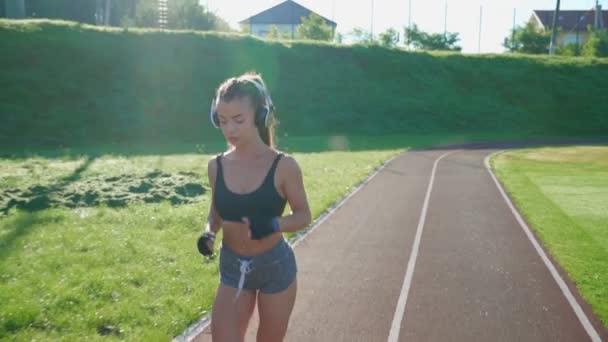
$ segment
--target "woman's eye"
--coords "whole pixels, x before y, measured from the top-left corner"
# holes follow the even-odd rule
[[[242,120],[235,120],[236,123],[240,124],[244,123],[244,120],[240,119]]]

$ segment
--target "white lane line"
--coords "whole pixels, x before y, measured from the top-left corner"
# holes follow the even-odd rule
[[[420,244],[421,237],[426,218],[429,203],[437,167],[440,160],[448,155],[459,151],[451,151],[442,155],[435,160],[432,170],[419,221],[414,242],[409,259],[405,275],[403,284],[398,301],[391,327],[388,338],[388,342],[397,342],[399,337],[401,323],[404,317],[408,294],[410,288],[416,261]]]
[[[367,184],[390,163],[398,157],[410,151],[404,151],[395,155],[386,161],[368,177],[357,186],[339,202],[315,220],[310,228],[305,230],[293,237],[289,241],[290,245],[294,248],[309,235],[315,230],[328,218],[337,210],[341,207],[352,197]],[[190,342],[205,331],[211,323],[211,312],[208,312],[197,321],[190,326],[180,335],[173,338],[172,342]]]
[[[593,342],[601,342],[599,335],[567,286],[565,282],[559,274],[552,262],[549,259],[532,233],[529,227],[523,219],[519,212],[514,206],[504,190],[502,186],[495,176],[490,167],[489,160],[494,154],[501,153],[504,151],[499,151],[485,156],[484,163],[486,168],[497,186],[500,193],[530,241],[548,269],[572,308],[582,325]]]

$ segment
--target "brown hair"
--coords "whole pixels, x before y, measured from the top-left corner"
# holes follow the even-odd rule
[[[274,126],[276,124],[272,109],[269,115],[267,128],[262,120],[258,120],[259,112],[264,111],[265,97],[252,82],[256,82],[264,87],[270,97],[269,93],[260,74],[249,72],[237,77],[233,77],[226,80],[220,85],[217,91],[216,97],[219,97],[220,101],[229,102],[235,98],[239,99],[247,96],[251,101],[254,107],[255,116],[254,121],[262,141],[267,145],[274,149]]]

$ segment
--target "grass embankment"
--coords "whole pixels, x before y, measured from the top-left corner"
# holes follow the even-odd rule
[[[98,144],[167,143],[216,141],[220,136],[208,123],[208,110],[215,87],[227,77],[254,69],[262,73],[272,93],[280,122],[279,136],[358,135],[362,136],[448,134],[467,136],[483,134],[495,138],[590,136],[604,135],[608,130],[605,101],[608,88],[608,59],[559,58],[503,55],[469,55],[438,53],[415,53],[377,47],[341,46],[303,42],[269,42],[246,36],[206,33],[140,30],[104,29],[67,22],[0,20],[0,90],[0,148],[93,146]]]

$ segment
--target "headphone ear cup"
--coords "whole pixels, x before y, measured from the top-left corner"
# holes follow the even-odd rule
[[[263,119],[263,123],[265,127],[269,127],[269,120],[271,112],[269,108],[266,108],[265,110],[265,114]]]
[[[213,124],[214,128],[219,129],[220,127],[220,125],[218,117],[217,112],[214,111],[212,114],[212,126]]]
[[[268,107],[264,106],[256,113],[256,124],[257,126],[268,127],[268,118],[270,113],[269,112]]]
[[[220,125],[217,113],[215,104],[215,100],[213,100],[210,110],[210,120],[215,129],[219,129],[220,127]]]

